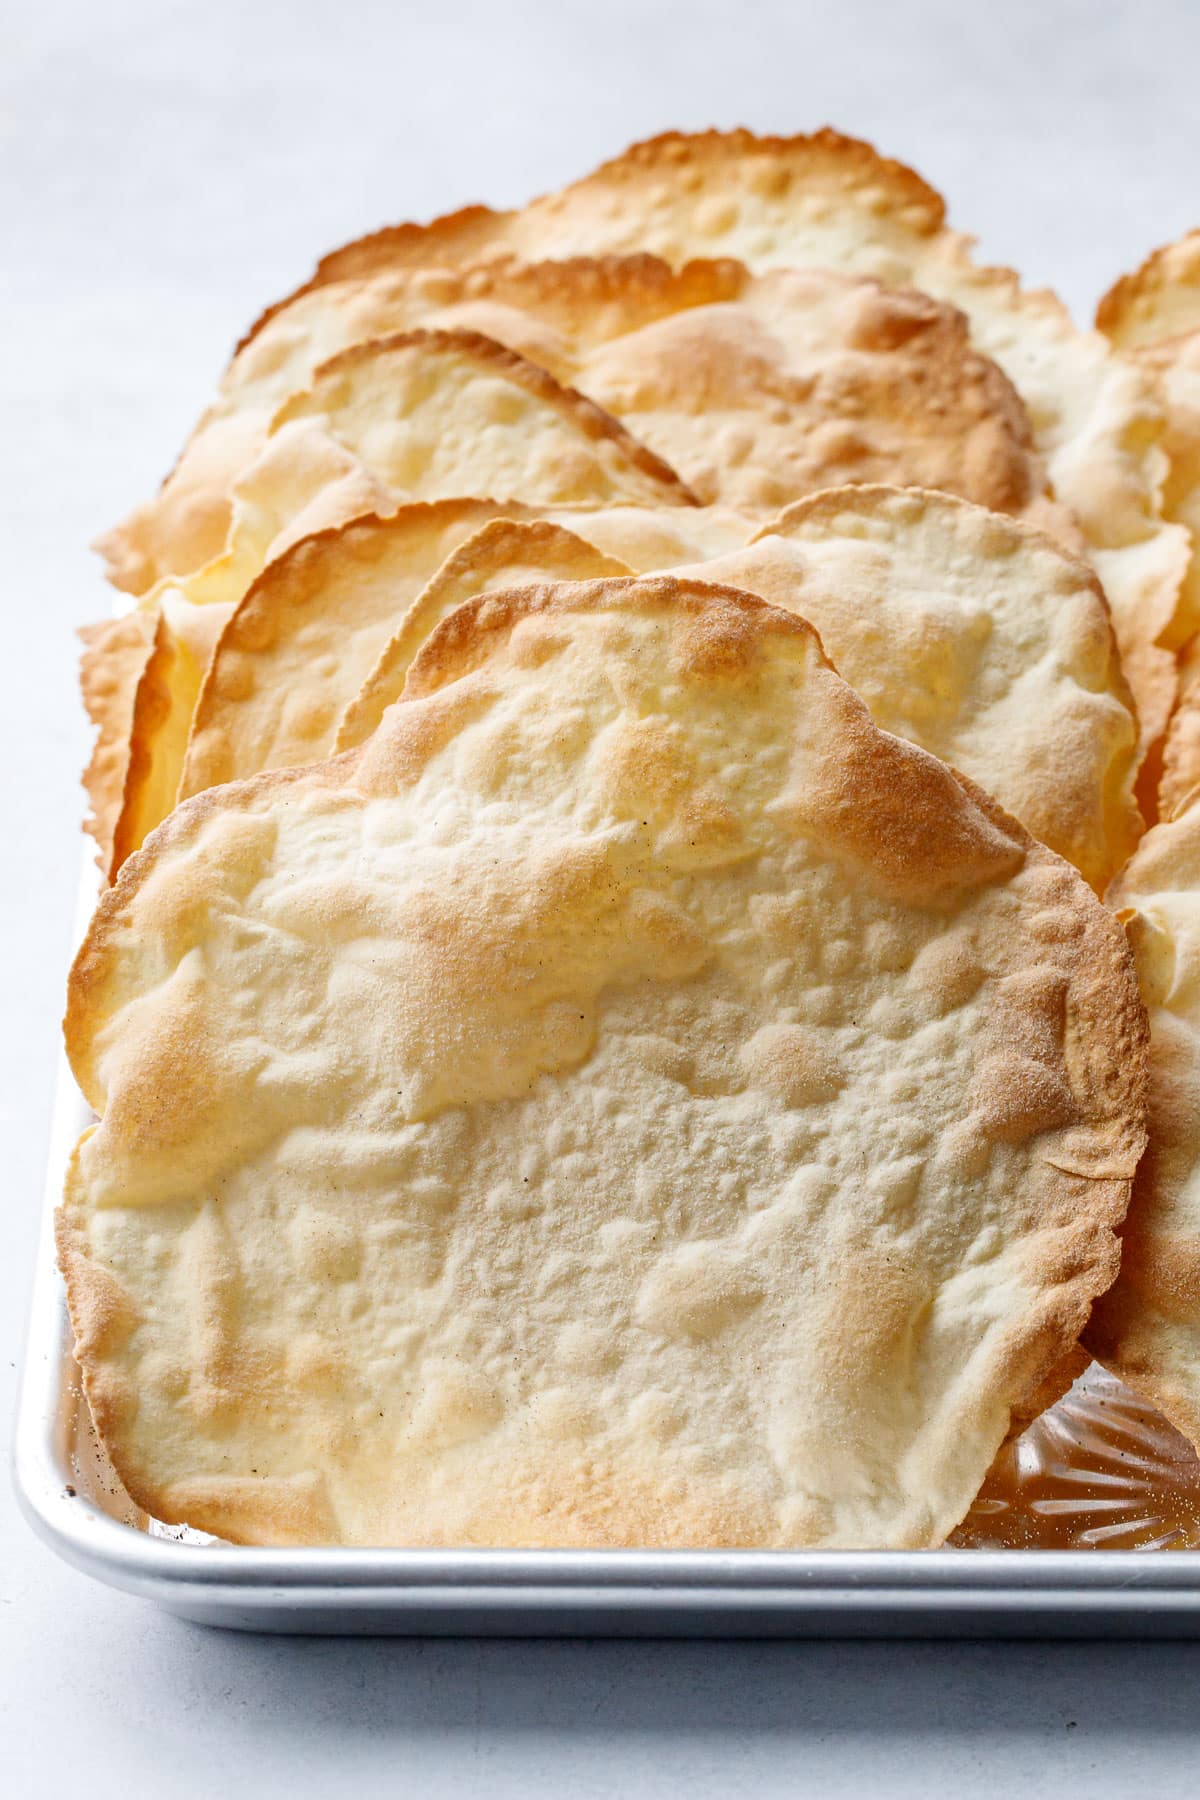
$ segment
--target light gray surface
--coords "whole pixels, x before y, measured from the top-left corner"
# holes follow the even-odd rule
[[[483,196],[502,203],[563,180],[629,139],[672,124],[802,129],[829,119],[912,161],[949,193],[954,220],[980,233],[987,254],[1059,287],[1082,317],[1110,277],[1200,217],[1196,75],[1200,11],[1194,4],[808,4],[350,5],[66,1],[0,16],[0,506],[3,510],[0,843],[8,877],[0,889],[0,1102],[8,1196],[0,1271],[1,1415],[7,1428],[32,1249],[77,856],[75,780],[86,742],[72,699],[72,627],[106,605],[86,540],[162,477],[232,340],[261,304],[296,281],[319,250],[367,227]],[[151,1784],[174,1800],[237,1782],[264,1796],[424,1792],[628,1794],[919,1793],[1075,1793],[1194,1793],[1200,1763],[1199,1648],[294,1644],[218,1636],[172,1623],[61,1568],[28,1534],[0,1492],[0,1792],[110,1796]]]

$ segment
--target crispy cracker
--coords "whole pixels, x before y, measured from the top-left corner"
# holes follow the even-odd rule
[[[1085,1340],[1095,1356],[1145,1394],[1200,1448],[1200,1111],[1200,807],[1193,792],[1191,805],[1150,831],[1107,898],[1125,920],[1150,1021],[1149,1144],[1138,1170],[1124,1234],[1120,1276],[1095,1309]]]
[[[493,340],[469,331],[415,331],[352,346],[318,367],[305,390],[293,394],[275,411],[263,450],[232,484],[233,510],[227,546],[219,557],[177,582],[191,602],[238,601],[264,567],[300,539],[367,513],[391,511],[398,503],[476,494],[548,505],[636,503],[658,507],[694,505],[694,496],[664,463],[592,402]]]
[[[98,845],[97,863],[107,880],[112,868],[113,835],[121,807],[129,755],[130,734],[137,687],[153,648],[155,621],[151,613],[139,611],[85,626],[78,632],[84,646],[80,660],[80,687],[88,717],[97,728],[92,754],[82,779],[92,809],[84,827]]]
[[[746,588],[801,615],[815,627],[840,674],[862,695],[878,725],[923,747],[980,783],[1042,841],[1070,861],[1099,893],[1126,862],[1141,835],[1142,823],[1133,790],[1138,730],[1104,595],[1092,568],[1033,528],[943,495],[876,487],[830,491],[790,508],[746,547],[707,564],[703,577]]]
[[[418,327],[480,330],[590,395],[669,461],[702,499],[770,515],[811,491],[850,480],[939,487],[1005,512],[1035,514],[1068,537],[1075,529],[1063,509],[1052,506],[1023,405],[997,365],[970,348],[964,316],[922,294],[887,288],[866,277],[820,270],[774,270],[755,277],[733,260],[691,262],[676,271],[655,256],[635,255],[524,265],[506,260],[470,270],[385,270],[375,277],[316,288],[279,313],[234,359],[219,394],[154,504],[156,542],[169,542],[158,571],[188,567],[189,519],[210,515],[260,449],[279,406],[310,382],[316,366],[348,347]],[[149,555],[143,507],[127,527],[132,543]],[[171,519],[183,519],[178,551],[169,547]]]
[[[816,490],[846,483],[885,482],[943,489],[1004,512],[1053,514],[1027,416],[1015,391],[995,363],[971,349],[964,316],[918,293],[831,271],[776,269],[755,277],[743,274],[737,299],[718,306],[694,307],[593,348],[577,365],[576,382],[677,466],[700,498],[767,515]]]
[[[194,606],[168,592],[157,616],[152,651],[138,681],[129,733],[129,749],[121,804],[113,831],[109,880],[113,879],[127,857],[140,848],[146,836],[166,817],[176,802],[192,718],[213,648],[233,609],[219,605]]]
[[[1163,817],[1169,817],[1189,792],[1198,772],[1195,738],[1194,647],[1189,648],[1200,626],[1200,499],[1200,232],[1155,252],[1135,275],[1122,279],[1100,304],[1097,322],[1142,367],[1158,388],[1168,418],[1164,443],[1170,466],[1162,500],[1165,514],[1189,531],[1193,553],[1173,627],[1161,640],[1180,651],[1178,700],[1163,748],[1157,806]]]
[[[1200,331],[1200,230],[1195,230],[1174,242],[1156,249],[1134,273],[1121,277],[1099,302],[1095,324],[1120,350],[1136,350]]]
[[[180,790],[182,796],[266,769],[309,763],[332,753],[339,720],[418,594],[448,556],[494,518],[533,519],[539,512],[519,504],[479,500],[448,500],[401,508],[386,518],[366,517],[299,543],[269,566],[249,590],[222,635],[199,700]],[[550,511],[551,520],[575,530],[620,565],[643,570],[694,560],[746,541],[754,526],[734,515],[701,508],[569,510]]]
[[[1200,635],[1184,646],[1179,657],[1179,697],[1166,734],[1158,796],[1159,809],[1164,820],[1170,820],[1183,809],[1200,785]]]
[[[840,674],[862,695],[878,724],[939,756],[977,781],[1102,892],[1133,851],[1142,828],[1133,788],[1137,730],[1102,591],[1093,570],[1034,530],[938,493],[865,486],[831,491],[790,508],[746,545],[677,572],[733,585],[796,613],[815,627]],[[473,540],[449,579],[453,558],[414,603],[338,728],[338,751],[364,742],[403,691],[408,668],[447,610],[498,582],[520,560],[536,566],[535,528],[513,524]]]
[[[116,587],[137,596],[148,594],[163,578],[194,572],[218,557],[224,549],[232,520],[232,501],[227,471],[244,469],[262,449],[263,424],[244,413],[213,407],[205,413],[179,459],[152,500],[142,503],[121,523],[96,539],[91,547],[104,559],[106,576]]]
[[[1156,387],[1166,412],[1167,429],[1162,443],[1170,463],[1162,497],[1165,516],[1188,530],[1193,552],[1174,621],[1159,641],[1178,651],[1200,631],[1200,555],[1194,548],[1200,541],[1200,232],[1156,251],[1136,273],[1120,281],[1101,302],[1096,321],[1116,345],[1136,361]],[[1170,765],[1179,758],[1179,746],[1165,746],[1163,756],[1163,785],[1158,802],[1165,817],[1181,799],[1177,772]],[[1194,703],[1180,695],[1184,737],[1191,733],[1187,718]]]
[[[1170,465],[1163,498],[1165,514],[1187,529],[1193,545],[1200,543],[1200,330],[1184,338],[1174,339],[1137,353],[1139,362],[1157,379],[1167,412],[1167,431],[1163,439]],[[1176,620],[1162,641],[1178,649],[1200,629],[1200,552],[1193,553]]]
[[[387,708],[401,697],[410,667],[439,624],[458,606],[496,589],[543,581],[566,582],[633,573],[627,566],[604,554],[575,533],[545,520],[525,523],[497,519],[481,529],[449,557],[414,600],[340,720],[333,748],[337,753],[361,745],[378,727]],[[586,516],[578,522],[586,530]]]
[[[945,202],[915,171],[863,142],[826,127],[810,135],[760,137],[746,130],[665,133],[638,143],[561,192],[539,198],[519,212],[472,205],[424,225],[404,224],[379,230],[323,256],[309,281],[261,314],[238,347],[245,348],[286,305],[323,284],[366,278],[394,268],[463,267],[508,255],[526,259],[647,250],[680,265],[695,255],[727,254],[751,262],[769,252],[776,237],[799,222],[820,224],[835,199],[846,212],[874,217],[880,253],[912,238],[931,238],[945,226]]]
[[[459,607],[424,646],[401,703],[360,752],[208,793],[180,807],[104,898],[73,972],[66,1033],[74,1068],[101,1121],[79,1144],[58,1235],[88,1402],[123,1482],[147,1511],[244,1541],[485,1545],[910,1547],[938,1543],[966,1511],[1017,1409],[1068,1349],[1116,1265],[1115,1235],[1143,1139],[1144,1021],[1121,928],[1072,872],[962,778],[876,726],[800,620],[733,591],[664,578],[511,589]]]
[[[738,257],[755,270],[781,265],[846,269],[928,292],[966,312],[975,346],[998,361],[1027,405],[1056,497],[1076,515],[1109,598],[1146,745],[1159,739],[1174,700],[1174,665],[1161,640],[1172,629],[1190,549],[1180,526],[1164,521],[1159,497],[1167,466],[1160,445],[1162,406],[1143,372],[1114,354],[1098,334],[1079,333],[1052,293],[1022,291],[1015,273],[974,263],[969,239],[946,228],[943,200],[915,172],[832,130],[808,136],[761,139],[746,131],[664,134],[634,147],[567,189],[511,214],[473,207],[424,227],[405,226],[378,233],[327,257],[300,292],[394,268],[466,265],[509,255],[526,259],[647,250],[679,265],[698,255]],[[280,310],[272,307],[259,323],[259,330]]]

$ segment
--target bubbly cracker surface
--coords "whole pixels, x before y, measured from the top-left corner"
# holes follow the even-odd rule
[[[135,563],[150,574],[195,566],[194,519],[216,520],[241,474],[260,452],[279,407],[310,384],[317,366],[352,346],[419,327],[483,332],[598,401],[678,470],[701,499],[768,514],[819,488],[843,482],[883,481],[943,488],[995,509],[1037,516],[1068,535],[1074,528],[1063,509],[1053,507],[1024,406],[997,364],[970,347],[964,315],[926,295],[887,287],[867,276],[819,269],[776,269],[755,276],[734,260],[692,261],[679,269],[645,254],[529,264],[500,261],[467,270],[399,268],[317,287],[278,312],[240,352],[161,492],[106,540],[114,574]]]
[[[1194,230],[1175,242],[1156,249],[1134,273],[1121,277],[1099,303],[1096,321],[1099,328],[1122,350],[1135,350],[1200,331],[1200,230]]]
[[[1137,1174],[1127,1223],[1119,1279],[1098,1306],[1087,1336],[1094,1353],[1153,1401],[1200,1449],[1200,807],[1195,796],[1177,817],[1150,830],[1108,898],[1125,918],[1151,1026],[1149,1141]]]
[[[799,615],[815,626],[838,671],[866,701],[875,721],[960,769],[991,792],[1035,835],[1076,865],[1099,892],[1126,862],[1142,830],[1133,790],[1136,729],[1103,595],[1092,569],[1028,527],[937,493],[876,487],[832,490],[789,509],[746,544],[677,572],[738,587]],[[485,527],[446,563],[411,606],[338,726],[338,750],[363,743],[404,690],[406,675],[421,646],[451,608],[492,587],[518,582],[541,562],[547,579],[570,573],[568,561],[556,568],[546,559],[548,526],[499,521]],[[573,519],[578,533],[591,535],[587,514]]]
[[[1100,303],[1096,322],[1121,349],[1136,360],[1157,389],[1166,413],[1167,427],[1163,442],[1169,465],[1163,492],[1164,515],[1189,531],[1193,551],[1175,619],[1161,641],[1180,651],[1179,694],[1164,749],[1159,808],[1163,818],[1176,811],[1200,778],[1195,680],[1200,624],[1200,448],[1200,231],[1155,251],[1135,274],[1122,278]]]
[[[1099,892],[1128,859],[1143,828],[1133,793],[1137,731],[1104,597],[1091,568],[1031,528],[940,494],[867,487],[829,492],[789,509],[745,547],[710,562],[702,576],[747,589],[808,619],[840,674],[863,696],[877,724],[926,748],[985,787],[1037,837],[1073,863]]]
[[[359,752],[203,795],[179,809],[104,898],[73,973],[66,1034],[74,1068],[101,1121],[79,1144],[60,1217],[60,1248],[89,1403],[129,1492],[156,1515],[252,1542],[624,1545],[925,1545],[939,1542],[967,1509],[1017,1407],[1068,1349],[1116,1265],[1115,1235],[1142,1142],[1144,1022],[1121,929],[1073,872],[952,771],[875,726],[799,620],[731,590],[661,578],[512,589],[459,608],[428,642],[382,728]]]
[[[176,581],[191,602],[238,601],[264,567],[299,539],[365,514],[390,511],[399,503],[478,495],[545,505],[639,503],[657,507],[694,505],[694,498],[672,470],[603,410],[514,352],[477,332],[413,331],[353,346],[318,366],[301,392],[291,392],[274,412],[258,454],[237,471],[227,533],[221,553]]]
[[[214,604],[195,606],[168,590],[163,596],[156,617],[151,651],[138,679],[129,727],[128,754],[120,805],[112,835],[108,873],[109,880],[175,804],[194,711],[212,653],[233,609],[228,605]]]
[[[964,311],[976,346],[999,363],[1026,404],[1056,498],[1076,515],[1108,595],[1147,745],[1160,739],[1174,696],[1174,669],[1164,638],[1173,628],[1191,548],[1181,525],[1163,520],[1160,491],[1168,466],[1159,442],[1164,423],[1161,402],[1144,372],[1115,353],[1098,333],[1079,333],[1056,297],[1045,291],[1024,291],[1012,271],[976,264],[970,239],[947,228],[942,198],[912,170],[831,129],[808,136],[758,138],[748,131],[668,133],[636,145],[575,184],[511,214],[474,206],[424,226],[405,225],[374,234],[325,257],[301,295],[328,283],[362,279],[393,268],[468,265],[502,257],[542,258],[650,251],[678,266],[695,257],[735,256],[755,271],[781,266],[839,268],[926,292]],[[281,309],[271,308],[255,330],[265,330]]]
[[[120,814],[128,768],[131,730],[138,686],[152,653],[156,621],[152,615],[139,611],[87,625],[81,629],[80,686],[87,714],[97,733],[89,763],[82,778],[91,808],[85,828],[98,845],[97,863],[106,880],[111,870],[114,832]]]
[[[491,591],[533,582],[566,582],[634,572],[575,533],[549,521],[497,520],[486,525],[447,559],[410,606],[339,722],[335,750],[353,748],[365,741],[378,726],[387,708],[402,696],[409,668],[440,623],[459,606]],[[586,513],[577,522],[583,530],[589,525]]]
[[[1181,812],[1200,789],[1200,634],[1196,634],[1181,651],[1179,658],[1179,694],[1164,743],[1163,762],[1158,797],[1160,816],[1166,821]]]
[[[574,507],[540,509],[513,502],[462,499],[401,507],[384,518],[369,516],[303,540],[271,563],[247,593],[220,637],[196,707],[192,733],[179,781],[180,798],[269,769],[312,763],[333,752],[341,718],[371,674],[377,659],[442,564],[492,521],[520,520],[532,523],[526,559],[533,565],[558,529],[585,540],[609,566],[576,569],[582,575],[652,570],[697,560],[741,544],[753,533],[753,522],[720,508]],[[565,569],[550,567],[541,573],[561,577]],[[539,537],[538,519],[546,520],[547,533]]]

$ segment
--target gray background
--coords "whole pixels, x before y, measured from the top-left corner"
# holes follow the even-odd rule
[[[481,198],[507,204],[572,177],[632,138],[672,125],[739,124],[789,132],[829,120],[914,163],[949,195],[954,221],[979,233],[985,253],[1060,289],[1082,320],[1109,281],[1152,246],[1200,222],[1200,8],[1193,3],[781,4],[391,4],[44,0],[0,9],[0,506],[3,518],[0,659],[0,1115],[7,1197],[0,1262],[0,1419],[7,1430],[24,1316],[79,851],[77,777],[86,741],[74,694],[72,628],[108,604],[87,541],[158,483],[238,334],[262,304],[295,284],[320,250],[375,225]],[[214,1635],[167,1620],[62,1568],[26,1531],[0,1488],[0,1792],[103,1799],[151,1785],[174,1799],[236,1783],[259,1796],[393,1793],[764,1794],[1072,1793],[1184,1795],[1200,1788],[1199,1646],[629,1646],[293,1642]]]

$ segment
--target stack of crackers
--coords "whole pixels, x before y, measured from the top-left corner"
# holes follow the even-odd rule
[[[1001,1446],[1097,1356],[1200,1441],[1200,574],[1200,235],[1159,253],[1104,300],[1097,332],[1079,333],[1056,298],[976,261],[933,188],[866,145],[827,131],[788,140],[722,132],[658,137],[518,213],[479,207],[349,244],[252,326],[167,481],[99,546],[126,608],[85,633],[82,689],[98,735],[87,779],[105,889],[70,980],[66,1045],[96,1122],[75,1151],[58,1225],[77,1353],[93,1418],[129,1494],[153,1516],[252,1544],[846,1547],[936,1546],[962,1521]]]

